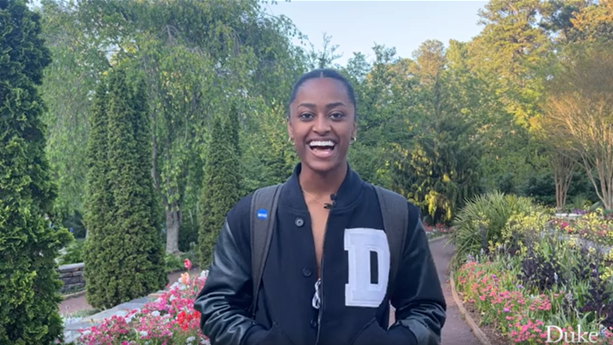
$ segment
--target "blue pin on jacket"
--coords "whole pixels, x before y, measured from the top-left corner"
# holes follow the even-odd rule
[[[266,209],[259,209],[257,212],[257,217],[260,219],[266,219],[268,217],[268,213]]]

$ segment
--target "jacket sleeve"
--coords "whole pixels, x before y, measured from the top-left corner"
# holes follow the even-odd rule
[[[268,331],[253,320],[248,312],[252,299],[252,285],[249,241],[246,237],[249,229],[240,229],[245,225],[249,224],[247,212],[232,212],[228,214],[214,248],[213,258],[204,287],[197,296],[194,303],[194,309],[201,313],[200,328],[213,345],[247,345],[258,344],[267,335]],[[233,230],[231,226],[238,228]]]
[[[396,321],[387,333],[405,333],[407,328],[415,335],[417,345],[439,345],[441,340],[441,331],[446,319],[446,311],[447,307],[435,264],[429,246],[428,240],[419,215],[419,210],[413,205],[409,203],[409,222],[404,254],[399,266],[396,282],[396,286],[391,297],[392,304],[396,309]]]

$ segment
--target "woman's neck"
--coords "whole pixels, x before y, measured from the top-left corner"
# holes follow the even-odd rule
[[[304,190],[308,193],[316,196],[328,198],[332,194],[337,193],[346,176],[348,169],[346,164],[342,164],[341,166],[327,173],[322,174],[314,171],[303,165],[299,177],[299,181],[302,188]]]

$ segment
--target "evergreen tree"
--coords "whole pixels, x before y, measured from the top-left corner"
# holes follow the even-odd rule
[[[41,117],[46,109],[37,89],[41,85],[43,71],[51,62],[50,53],[40,37],[39,15],[30,11],[23,0],[0,0],[0,307],[0,344],[50,344],[63,337],[62,322],[58,312],[58,305],[61,300],[58,291],[62,284],[59,278],[55,261],[60,249],[71,240],[71,235],[66,229],[54,227],[52,210],[57,188],[50,179],[49,163],[45,155],[45,128]]]
[[[206,154],[203,183],[200,217],[201,224],[199,234],[199,255],[200,267],[207,267],[211,262],[214,245],[227,213],[240,198],[240,173],[238,128],[239,124],[237,112],[233,108],[227,117],[213,116],[210,140]]]
[[[88,301],[93,307],[108,308],[160,289],[167,283],[165,271],[163,248],[158,223],[158,212],[151,174],[151,157],[150,126],[147,111],[147,100],[144,82],[141,75],[129,75],[126,69],[120,66],[112,70],[108,76],[107,92],[102,91],[97,97],[93,126],[100,126],[91,137],[89,156],[90,165],[89,200],[101,202],[95,207],[90,201],[89,208],[90,212],[88,242],[88,254],[85,268],[87,272]],[[96,149],[96,141],[106,139],[106,145]],[[137,80],[133,84],[127,80]]]
[[[434,224],[451,222],[457,210],[463,207],[465,201],[480,192],[481,174],[478,162],[482,149],[480,139],[474,135],[473,124],[456,114],[441,114],[440,117],[431,119],[429,126],[424,128],[415,138],[414,144],[410,150],[397,150],[397,163],[391,168],[393,189],[397,190],[420,208],[428,223]]]
[[[85,207],[86,212],[85,217],[87,232],[83,257],[85,269],[83,273],[86,284],[86,296],[91,305],[99,304],[97,296],[104,296],[105,276],[97,274],[96,267],[101,267],[110,253],[108,253],[110,242],[107,233],[111,218],[110,213],[112,206],[112,196],[109,189],[110,185],[108,179],[108,168],[107,143],[108,135],[107,131],[108,125],[106,109],[107,95],[106,81],[102,80],[98,85],[94,97],[87,151],[87,181]]]

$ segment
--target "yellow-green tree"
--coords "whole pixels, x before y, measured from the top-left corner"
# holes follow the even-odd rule
[[[545,104],[544,127],[551,132],[550,140],[565,140],[569,142],[568,148],[576,152],[593,186],[605,209],[609,210],[613,209],[613,49],[610,44],[588,43],[576,43],[567,47],[560,62],[560,66],[548,87],[548,96]]]

